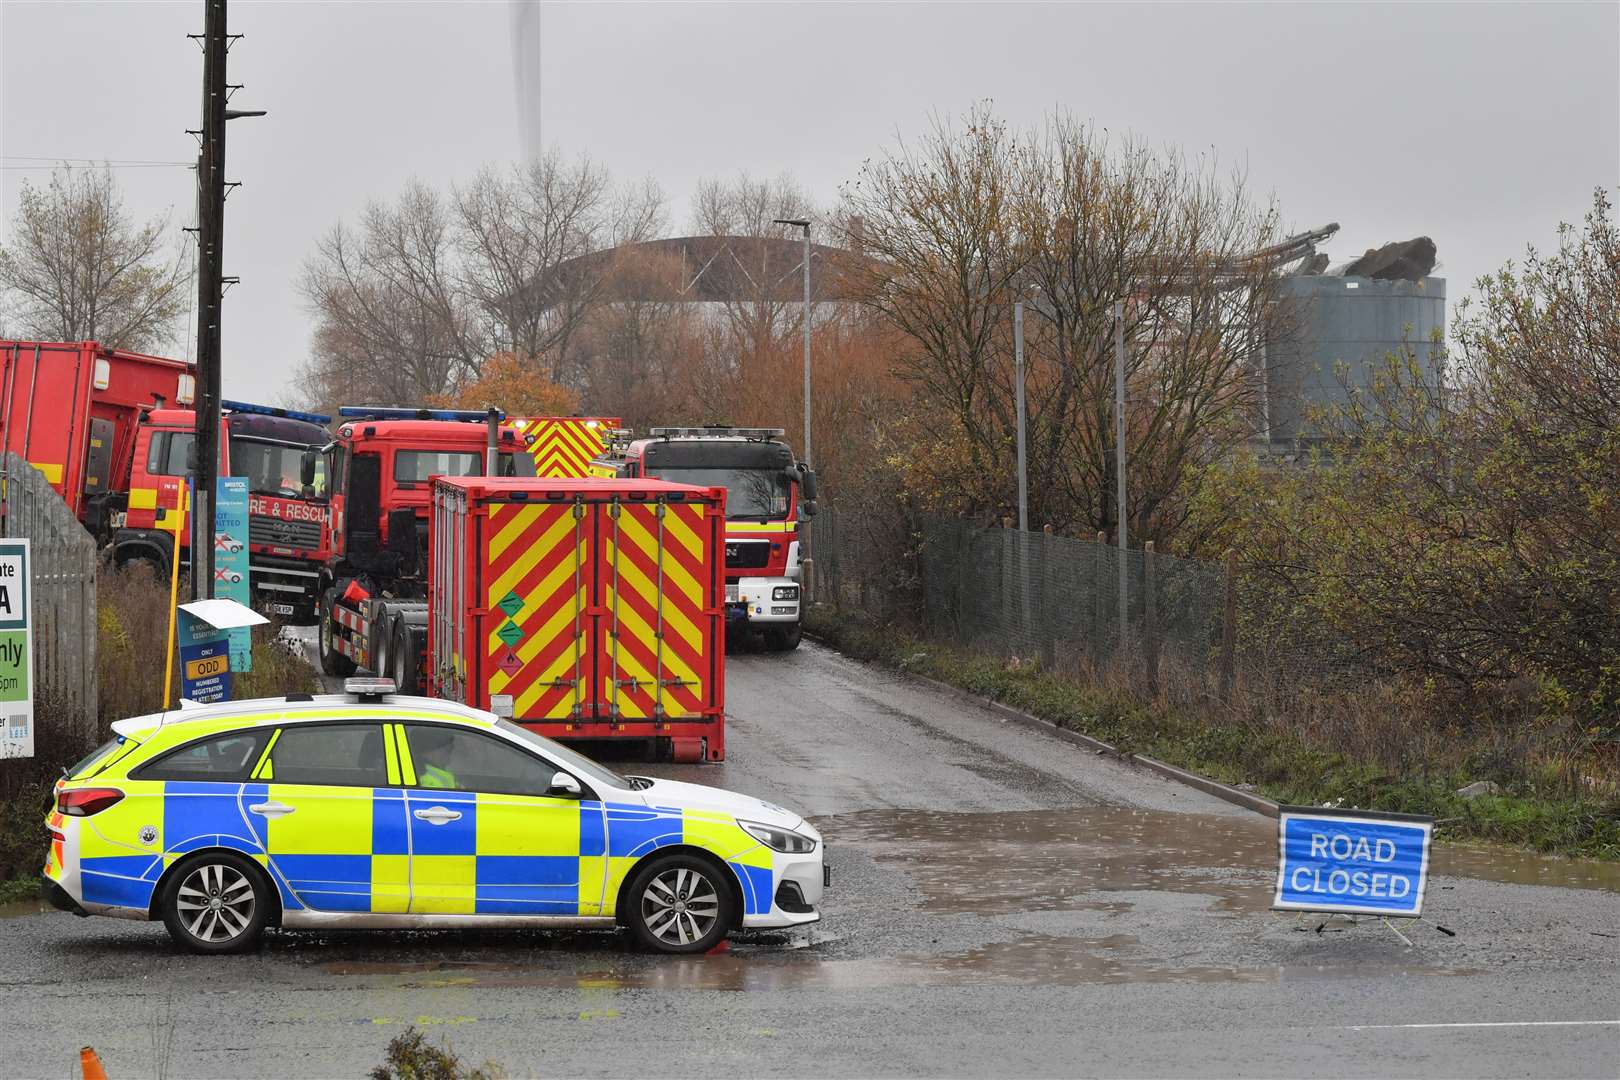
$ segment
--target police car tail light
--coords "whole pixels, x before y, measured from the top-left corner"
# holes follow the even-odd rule
[[[109,788],[82,788],[65,790],[58,793],[57,808],[63,815],[86,817],[96,814],[112,806],[123,799],[124,793],[120,790]]]
[[[738,825],[757,840],[774,850],[785,853],[808,853],[815,850],[816,841],[804,835],[788,830],[748,821],[739,820]]]

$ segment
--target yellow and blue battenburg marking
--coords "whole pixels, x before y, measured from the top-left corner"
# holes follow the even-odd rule
[[[146,853],[103,836],[100,817],[85,819],[81,834],[83,899],[88,903],[146,909],[163,870],[191,850],[220,847],[238,850],[270,870],[285,910],[423,914],[612,915],[623,879],[640,859],[662,847],[686,844],[721,856],[738,876],[745,915],[769,913],[775,889],[770,853],[723,814],[587,800],[579,802],[425,789],[356,789],[287,784],[125,781],[128,797],[110,816],[140,828],[138,806],[161,800],[161,831]],[[295,811],[267,818],[249,808],[270,801]],[[436,820],[418,818],[417,811],[431,812]]]

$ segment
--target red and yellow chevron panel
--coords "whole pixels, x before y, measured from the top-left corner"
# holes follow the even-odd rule
[[[563,503],[532,504],[519,502],[488,505],[484,578],[488,614],[484,620],[484,665],[489,693],[513,695],[515,716],[524,719],[566,719],[575,716],[592,671],[589,601],[593,569],[593,507]]]
[[[713,553],[705,559],[706,505],[692,502],[645,503],[622,502],[603,506],[600,527],[602,550],[602,632],[599,636],[598,691],[606,716],[630,719],[697,716],[712,698],[712,654],[717,647],[712,598]]]
[[[535,464],[537,476],[541,478],[584,478],[592,475],[590,461],[604,452],[609,432],[619,427],[619,418],[591,417],[531,417],[514,419],[508,423],[518,432]]]

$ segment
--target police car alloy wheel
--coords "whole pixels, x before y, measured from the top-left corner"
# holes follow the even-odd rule
[[[198,857],[182,865],[171,878],[161,904],[161,914],[172,937],[181,946],[194,952],[221,953],[244,951],[254,947],[269,915],[262,874],[246,859],[222,851]]]
[[[696,953],[711,949],[728,931],[735,919],[731,895],[712,866],[700,859],[683,855],[674,855],[651,861],[638,872],[629,892],[631,908],[626,917],[633,935],[644,946],[665,953]]]

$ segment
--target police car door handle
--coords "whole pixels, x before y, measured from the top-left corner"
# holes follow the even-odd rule
[[[250,805],[248,809],[252,812],[268,818],[280,817],[294,812],[296,808],[277,802],[267,802]]]
[[[424,820],[436,825],[441,825],[459,819],[462,815],[461,813],[442,806],[434,806],[429,808],[415,810],[414,815],[417,819]]]

